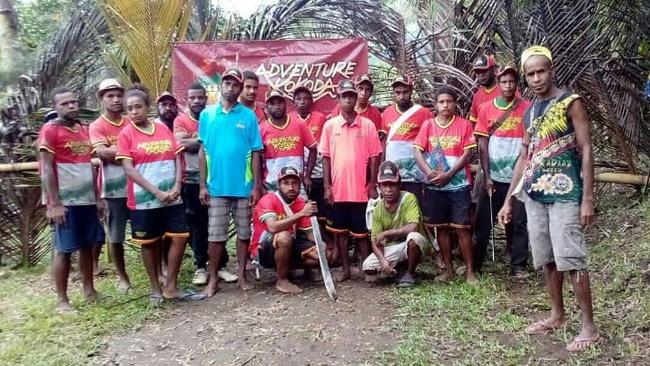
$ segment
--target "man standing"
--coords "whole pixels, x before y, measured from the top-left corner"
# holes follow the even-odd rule
[[[566,320],[562,290],[565,273],[568,273],[581,310],[582,325],[580,333],[566,346],[569,351],[580,352],[600,341],[599,333],[593,321],[592,301],[587,261],[585,238],[580,228],[592,225],[594,218],[593,189],[594,174],[589,122],[586,110],[580,96],[558,88],[555,84],[551,50],[541,46],[532,46],[523,52],[521,58],[522,69],[529,86],[536,95],[538,101],[529,108],[524,118],[526,129],[520,155],[513,174],[512,183],[518,182],[523,178],[522,193],[525,203],[530,244],[535,268],[543,267],[551,301],[551,317],[532,324],[526,329],[526,334],[547,334],[565,326]],[[499,220],[503,225],[511,222],[514,210],[511,197],[519,184],[511,184],[503,207],[499,213]]]
[[[192,283],[196,285],[206,285],[208,280],[207,264],[208,258],[208,207],[202,204],[199,198],[199,161],[198,152],[200,145],[198,141],[198,119],[201,112],[205,109],[207,101],[207,93],[204,87],[199,83],[194,83],[188,88],[187,95],[188,110],[186,114],[180,114],[174,121],[174,134],[180,146],[184,147],[185,170],[183,176],[181,194],[191,232],[190,242],[194,256],[196,268]],[[224,269],[228,259],[227,250],[222,257],[217,275],[226,282],[236,282],[237,277]]]
[[[476,146],[471,123],[456,115],[456,93],[450,86],[442,86],[435,93],[437,116],[425,122],[413,144],[417,163],[428,181],[424,189],[424,208],[425,224],[437,230],[437,239],[445,266],[444,272],[435,279],[439,281],[448,281],[453,275],[451,251],[451,231],[455,230],[466,267],[466,282],[472,284],[479,283],[473,268],[472,239],[470,221],[470,211],[471,197],[469,188],[471,179],[469,161]]]
[[[381,112],[374,106],[370,104],[370,99],[373,95],[374,87],[372,80],[368,74],[363,74],[358,77],[355,84],[358,94],[357,103],[354,110],[360,115],[372,121],[376,128],[382,141],[385,136],[385,131],[383,131],[382,118]],[[340,109],[337,105],[329,116],[334,117],[340,113]]]
[[[493,56],[485,54],[476,59],[472,70],[473,70],[476,76],[479,87],[473,97],[468,120],[469,119],[472,123],[478,122],[478,116],[481,105],[492,100],[500,95],[500,90],[497,88],[494,67],[495,69],[496,64]]]
[[[299,196],[301,181],[299,171],[291,166],[280,168],[277,178],[278,192],[268,192],[259,202],[254,209],[253,234],[253,239],[251,243],[251,258],[257,258],[260,265],[266,268],[276,268],[276,289],[283,293],[296,294],[302,292],[300,288],[289,280],[288,274],[291,269],[311,269],[320,266],[310,219],[316,212],[317,208],[315,202],[305,200]]]
[[[332,207],[329,213],[327,229],[334,234],[335,246],[338,250],[342,265],[342,271],[337,277],[337,281],[345,281],[351,278],[350,262],[348,256],[348,233],[356,240],[357,250],[362,259],[369,255],[369,240],[365,220],[365,212],[368,199],[377,197],[376,182],[377,162],[381,153],[381,145],[374,124],[369,120],[361,116],[355,111],[357,92],[354,83],[348,80],[342,80],[338,86],[338,95],[341,114],[327,121],[324,127],[319,147],[323,155],[324,179],[324,198]],[[368,179],[366,175],[368,169],[370,173]]]
[[[268,119],[262,103],[257,102],[257,95],[259,88],[259,78],[254,72],[250,71],[244,71],[243,74],[244,81],[243,82],[243,90],[239,98],[240,103],[252,110],[253,110],[256,116],[259,124]]]
[[[103,240],[103,231],[98,218],[102,216],[104,207],[99,193],[96,189],[94,171],[91,163],[92,149],[90,142],[88,128],[78,122],[78,102],[74,93],[68,88],[61,87],[53,89],[51,101],[58,114],[56,119],[44,125],[39,134],[39,156],[47,208],[46,215],[53,222],[55,235],[54,245],[56,250],[52,266],[57,298],[57,309],[61,314],[73,311],[67,293],[71,254],[79,250],[79,268],[82,278],[84,297],[89,302],[97,300],[98,296],[93,284],[93,265],[92,250],[98,239]]]
[[[325,116],[320,112],[313,110],[313,96],[311,90],[304,86],[297,86],[293,92],[293,100],[297,110],[290,114],[291,118],[304,123],[312,134],[317,144],[319,143],[324,125],[326,121]],[[323,179],[322,155],[319,151],[316,156],[316,160],[310,179],[311,183],[307,189],[307,194],[310,200],[317,203],[318,209],[317,213],[319,221],[323,222],[326,218],[327,206],[324,202],[323,197],[324,192]],[[307,167],[311,152],[310,149],[305,148],[304,153],[304,160]]]
[[[173,126],[175,118],[178,116],[178,106],[176,97],[172,93],[165,91],[156,100],[158,118],[155,120],[162,123],[168,127],[170,131],[173,131]]]
[[[383,112],[382,119],[384,124],[383,129],[386,133],[386,160],[394,162],[400,168],[401,188],[414,194],[419,202],[423,202],[422,183],[425,179],[418,179],[420,174],[414,156],[413,143],[419,132],[421,127],[426,120],[433,118],[433,114],[426,108],[412,102],[413,80],[409,75],[400,75],[392,82],[392,87],[395,104],[389,107]]]
[[[90,141],[94,148],[96,154],[102,162],[100,178],[101,196],[104,200],[107,211],[106,215],[109,243],[112,257],[118,276],[118,291],[127,292],[130,287],[130,281],[125,269],[124,246],[126,223],[129,218],[129,211],[126,201],[126,176],[123,168],[115,159],[117,148],[117,137],[119,133],[126,125],[126,118],[122,117],[124,89],[116,79],[105,79],[100,84],[97,96],[102,106],[103,114],[91,124],[89,129]]]
[[[267,189],[274,192],[278,189],[278,182],[275,178],[282,167],[292,167],[301,173],[304,178],[304,184],[306,191],[311,190],[311,176],[316,159],[317,142],[306,125],[298,120],[291,118],[286,112],[286,99],[279,90],[270,90],[266,97],[266,108],[270,115],[269,119],[261,123],[259,128],[264,148],[264,161],[266,169],[266,175],[265,184]],[[304,164],[304,151],[306,147],[309,151],[306,167]]]
[[[481,106],[474,132],[477,137],[481,167],[484,173],[484,188],[479,197],[475,232],[476,244],[474,254],[476,271],[480,270],[484,262],[492,228],[497,212],[493,210],[502,207],[512,178],[512,173],[520,152],[524,131],[522,118],[530,103],[516,96],[519,78],[516,68],[512,66],[505,66],[497,75],[497,84],[501,95]],[[506,228],[507,247],[511,250],[511,275],[525,278],[528,253],[528,234],[526,230],[526,218],[523,203],[513,201],[513,220]]]
[[[400,190],[400,183],[399,168],[392,161],[384,161],[379,168],[378,182],[382,198],[375,207],[372,214],[371,244],[373,252],[363,261],[363,269],[369,282],[373,282],[376,278],[376,274],[380,271],[389,276],[397,273],[396,266],[406,262],[407,266],[406,272],[399,280],[399,287],[409,287],[415,285],[415,271],[423,256],[428,254],[432,246],[420,232],[421,228],[421,214],[416,198],[412,193]]]
[[[209,282],[205,289],[206,295],[213,296],[218,290],[217,269],[223,255],[228,237],[229,220],[232,212],[237,232],[238,284],[242,290],[250,289],[246,276],[246,265],[248,254],[248,247],[251,236],[251,207],[255,205],[263,193],[261,154],[263,148],[257,119],[254,113],[237,101],[242,90],[243,76],[238,69],[229,69],[223,75],[221,83],[221,99],[218,104],[207,107],[200,114],[198,135],[201,146],[199,149],[200,197],[204,204],[209,204]]]

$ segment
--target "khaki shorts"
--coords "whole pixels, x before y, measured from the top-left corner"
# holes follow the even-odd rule
[[[550,204],[546,204],[535,201],[526,195],[525,206],[528,220],[527,225],[534,267],[538,269],[550,263],[555,263],[557,270],[562,272],[566,271],[583,270],[587,268],[587,259],[585,238],[580,223],[580,205],[575,202],[561,202]]]
[[[409,233],[405,241],[398,244],[391,245],[384,248],[384,258],[390,263],[400,263],[406,261],[408,250],[408,244],[411,240],[416,243],[422,252],[423,256],[429,256],[432,248],[431,244],[423,235],[418,232]],[[374,253],[371,253],[364,261],[362,267],[363,271],[381,270],[379,261]]]

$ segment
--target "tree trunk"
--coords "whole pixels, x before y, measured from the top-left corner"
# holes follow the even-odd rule
[[[11,80],[17,66],[16,62],[17,58],[17,16],[11,0],[0,0],[0,89],[2,89],[3,81]]]

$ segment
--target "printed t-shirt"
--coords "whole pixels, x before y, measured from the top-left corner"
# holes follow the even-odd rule
[[[401,180],[404,182],[415,182],[418,169],[413,150],[413,143],[419,132],[421,127],[426,120],[433,118],[432,112],[426,108],[422,107],[405,121],[401,125],[393,136],[391,140],[386,142],[386,160],[392,161],[399,167]],[[384,124],[383,128],[388,136],[391,127],[400,117],[404,112],[398,110],[396,105],[392,105],[383,112],[382,119]]]
[[[494,87],[488,88],[481,86],[477,90],[473,97],[469,115],[468,119],[473,123],[477,123],[478,119],[480,108],[484,103],[491,101],[496,97],[501,96],[501,92],[495,83]],[[519,96],[519,94],[516,95]]]
[[[155,122],[151,124],[151,131],[142,130],[131,121],[118,136],[117,153],[116,160],[130,159],[135,169],[141,174],[143,178],[162,191],[168,191],[172,189],[176,180],[176,167],[175,158],[184,148],[179,147],[171,131],[164,126]],[[133,210],[152,209],[182,203],[180,199],[168,205],[161,202],[156,198],[155,194],[150,192],[128,179],[127,184],[127,206]]]
[[[102,161],[99,177],[102,198],[121,198],[126,197],[126,176],[124,169],[121,165]],[[102,115],[90,125],[89,131],[90,135],[90,141],[95,150],[99,144],[109,148],[117,145],[117,137],[123,128],[127,125],[128,119],[123,117],[119,123],[115,123]]]
[[[38,138],[39,149],[53,154],[54,173],[59,193],[59,199],[64,206],[71,206],[94,205],[96,201],[94,176],[91,162],[92,154],[92,147],[89,136],[88,126],[77,124],[71,128],[55,122],[45,124],[41,129]],[[45,186],[44,179],[42,175],[43,186]]]
[[[192,184],[199,184],[199,163],[198,152],[192,153],[184,151],[183,155],[184,155],[185,164],[183,176],[183,183]],[[189,114],[180,114],[174,121],[174,134],[181,133],[186,133],[192,138],[198,138],[198,121]]]
[[[372,218],[371,239],[374,241],[378,235],[382,232],[393,229],[398,229],[408,224],[415,223],[420,225],[421,221],[421,214],[415,194],[405,191],[400,192],[401,205],[396,212],[391,213],[386,210],[383,199],[377,203],[372,213]],[[401,243],[401,240],[395,240],[384,245],[388,246]]]
[[[490,136],[489,135],[490,127],[508,111],[509,107],[501,107],[498,103],[505,103],[500,96],[493,100],[482,105],[479,112],[479,117],[474,132],[478,137],[489,137],[489,142],[488,147],[490,179],[497,182],[506,183],[510,183],[514,172],[514,167],[519,156],[524,133],[523,117],[530,104],[528,101],[520,101],[516,108],[510,114],[506,120],[502,122],[499,128]]]
[[[326,121],[325,117],[321,112],[313,111],[303,120],[297,112],[291,112],[290,117],[295,120],[303,122],[308,128],[314,137],[317,144],[319,143],[323,127]],[[311,177],[314,178],[323,178],[322,167],[322,155],[318,151],[316,162]],[[309,149],[305,147],[304,152],[304,163],[306,166],[309,153]]]
[[[290,215],[285,211],[284,207],[277,194],[273,193],[266,193],[260,200],[254,208],[253,219],[253,234],[250,247],[250,253],[253,258],[257,257],[259,242],[263,232],[269,230],[265,221],[272,217],[281,220],[286,218]],[[292,236],[295,237],[296,229],[305,230],[311,229],[310,217],[303,217],[295,223],[291,230]],[[306,202],[303,198],[297,197],[289,206],[294,215],[299,212],[304,208]]]
[[[330,158],[331,180],[332,195],[335,202],[367,202],[368,198],[366,190],[366,171],[370,157],[378,157],[383,151],[374,124],[368,119],[358,115],[352,124],[348,123],[343,117],[339,115],[327,121],[323,129],[319,149],[324,157]]]
[[[472,125],[470,122],[458,116],[454,116],[451,121],[444,125],[438,123],[438,118],[428,119],[422,127],[414,143],[415,147],[423,151],[425,159],[431,167],[435,165],[432,160],[436,155],[436,151],[442,151],[448,168],[452,168],[467,149],[470,149],[476,146]],[[470,172],[470,166],[468,162],[464,169],[460,169],[450,180],[445,186],[441,187],[433,186],[436,190],[451,191],[462,189],[469,186],[471,177]]]
[[[380,132],[387,133],[387,131],[383,131],[382,113],[374,106],[369,104],[365,109],[361,110],[355,108],[356,112],[360,115],[370,120],[375,126],[375,127],[379,134]],[[334,109],[330,114],[330,118],[335,117],[340,114],[340,106],[336,105]]]
[[[207,184],[210,195],[214,197],[234,197],[245,198],[249,197],[252,190],[253,180],[251,161],[251,151],[261,151],[263,147],[257,119],[253,111],[238,102],[228,113],[224,112],[220,103],[205,108],[200,115],[199,122],[199,140],[203,147],[206,155],[208,171]]]
[[[286,120],[283,126],[277,127],[272,124],[269,120],[264,121],[260,126],[260,131],[264,147],[264,157],[266,168],[266,175],[265,182],[270,190],[275,191],[278,189],[277,179],[279,171],[284,167],[290,166],[294,168],[299,172],[303,172],[304,148],[316,148],[317,143],[309,129],[304,123],[289,116],[286,116]]]

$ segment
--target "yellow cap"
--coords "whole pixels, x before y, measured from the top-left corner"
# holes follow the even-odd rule
[[[524,73],[524,65],[528,59],[533,56],[543,56],[547,58],[552,64],[553,60],[551,50],[543,46],[535,45],[528,48],[522,52],[521,59],[521,72]]]

